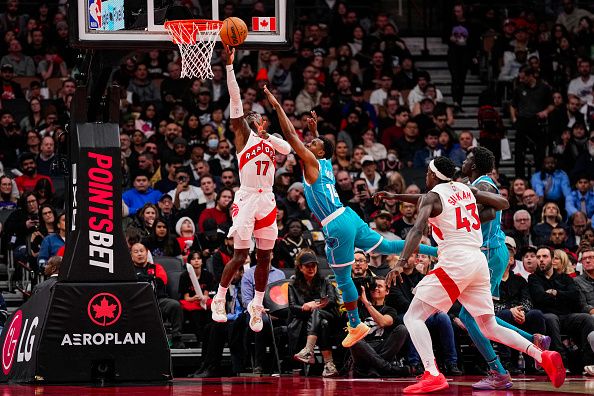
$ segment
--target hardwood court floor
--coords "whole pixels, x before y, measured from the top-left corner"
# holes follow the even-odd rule
[[[240,377],[205,379],[179,379],[167,384],[151,385],[128,384],[102,387],[85,385],[28,385],[4,384],[0,385],[0,396],[121,396],[194,396],[198,395],[247,396],[287,395],[294,396],[366,396],[401,395],[403,388],[413,383],[415,379],[359,379],[341,378],[331,379],[296,377]],[[554,389],[544,377],[519,376],[514,378],[514,387],[507,391],[473,391],[470,385],[480,378],[475,376],[448,378],[450,385],[449,389],[436,393],[436,395],[480,396],[545,395],[557,395],[594,394],[594,378],[578,377],[570,377],[560,389]]]

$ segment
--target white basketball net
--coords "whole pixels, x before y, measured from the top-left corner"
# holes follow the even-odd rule
[[[222,21],[210,20],[178,20],[174,21],[167,21],[164,25],[168,32],[173,43],[177,44],[179,48],[182,60],[181,73],[181,77],[197,78],[204,79],[212,79],[214,75],[211,68],[211,62],[213,50],[222,25]]]

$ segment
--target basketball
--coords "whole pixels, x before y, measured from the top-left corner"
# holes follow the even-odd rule
[[[235,17],[229,17],[224,20],[220,33],[221,41],[225,44],[231,46],[237,46],[243,43],[247,37],[248,30],[246,23],[242,19]]]

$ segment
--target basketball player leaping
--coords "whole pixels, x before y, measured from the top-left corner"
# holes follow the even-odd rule
[[[351,277],[351,267],[354,262],[354,248],[359,247],[367,252],[374,251],[383,254],[396,254],[402,251],[404,245],[403,241],[393,241],[387,240],[373,230],[352,210],[343,206],[335,189],[335,181],[331,161],[334,150],[332,143],[326,138],[318,136],[314,111],[309,122],[312,126],[311,130],[316,138],[306,146],[300,140],[293,126],[277,100],[266,87],[264,89],[270,104],[277,112],[281,128],[288,142],[304,163],[304,194],[309,207],[321,222],[326,240],[326,253],[328,262],[335,274],[338,287],[341,291],[348,318],[348,334],[341,344],[345,347],[350,347],[366,336],[370,329],[360,321],[357,308],[358,293]],[[437,250],[433,247],[420,245],[420,253],[435,256]]]
[[[287,155],[291,150],[289,144],[283,140],[267,134],[265,124],[259,114],[251,112],[244,116],[239,87],[233,71],[234,50],[226,45],[227,59],[227,81],[230,98],[230,119],[235,135],[235,143],[239,166],[240,187],[236,194],[232,208],[233,224],[228,234],[234,238],[234,256],[225,266],[217,292],[211,307],[213,320],[217,322],[227,322],[227,315],[225,309],[225,298],[229,284],[238,268],[244,264],[248,255],[252,236],[256,239],[257,255],[257,267],[255,273],[255,296],[247,308],[250,318],[249,327],[256,332],[262,331],[263,299],[270,269],[271,255],[278,233],[276,221],[276,201],[272,190],[275,172],[275,150]]]
[[[476,199],[470,187],[451,180],[456,171],[455,164],[446,157],[439,157],[430,162],[426,177],[426,185],[431,190],[421,198],[415,224],[407,235],[404,249],[399,259],[401,265],[406,262],[420,242],[425,226],[430,223],[434,239],[438,242],[439,261],[435,269],[422,279],[416,287],[416,293],[403,319],[426,370],[419,382],[404,389],[404,393],[427,393],[447,388],[448,384],[444,376],[439,371],[435,362],[430,334],[424,321],[437,311],[447,312],[457,298],[474,318],[480,330],[487,338],[511,347],[532,357],[541,364],[555,387],[561,386],[565,379],[565,369],[560,355],[556,352],[542,350],[515,332],[498,324],[495,318],[490,285],[490,273],[485,256],[480,250],[483,243],[477,202],[500,210],[509,206],[506,199],[498,195],[479,191]],[[394,283],[397,273],[393,270],[388,276],[387,283]]]

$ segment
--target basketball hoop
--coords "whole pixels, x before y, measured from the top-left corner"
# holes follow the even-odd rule
[[[214,75],[211,68],[211,59],[215,43],[221,29],[223,22],[216,20],[173,20],[164,22],[164,27],[168,32],[173,43],[178,45],[182,60],[181,77],[197,78],[204,79],[212,79]]]

